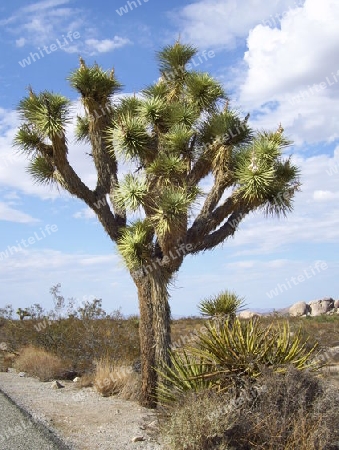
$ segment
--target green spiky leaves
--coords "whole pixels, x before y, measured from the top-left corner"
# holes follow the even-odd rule
[[[157,55],[159,63],[159,67],[161,72],[169,75],[173,73],[173,77],[178,76],[185,70],[185,67],[189,62],[197,53],[197,49],[192,46],[188,45],[181,44],[177,42],[172,46],[167,46],[161,51]]]
[[[139,270],[143,265],[147,264],[150,252],[149,247],[150,241],[151,243],[152,230],[147,221],[136,221],[133,225],[126,227],[117,243],[119,252],[123,258],[129,270]]]
[[[36,153],[38,148],[44,145],[44,136],[40,133],[39,133],[37,129],[27,124],[23,124],[19,129],[14,139],[13,144],[21,150],[21,151],[30,155]]]
[[[217,141],[226,145],[236,145],[240,143],[244,144],[250,140],[252,136],[252,132],[245,121],[241,119],[237,112],[227,109],[223,111],[209,116],[205,122],[200,126],[199,141],[200,145],[205,146],[214,142]]]
[[[82,59],[80,59],[80,68],[72,72],[68,79],[72,87],[80,93],[83,99],[85,105],[91,112],[92,106],[97,107],[97,105],[104,106],[109,99],[111,95],[118,92],[122,85],[116,80],[113,69],[110,73],[103,70],[102,68],[95,64],[89,68]]]
[[[251,382],[262,375],[264,368],[270,369],[274,372],[285,373],[291,364],[298,370],[316,370],[320,367],[315,360],[317,344],[309,348],[306,340],[302,338],[301,329],[292,335],[287,321],[282,324],[272,323],[268,326],[256,318],[244,322],[236,318],[226,320],[225,324],[207,323],[205,330],[196,333],[194,346],[190,346],[176,352],[171,352],[171,366],[167,366],[160,371],[165,381],[159,386],[159,392],[162,401],[168,402],[175,401],[184,391],[191,390],[195,391],[205,388],[214,389],[219,392],[226,390],[233,386],[241,387],[246,380]]]
[[[222,292],[217,295],[201,301],[198,307],[201,313],[206,316],[213,317],[227,317],[234,318],[237,312],[240,308],[244,307],[244,299],[237,295],[236,293],[227,290]]]
[[[54,177],[54,171],[55,169],[52,163],[45,158],[41,156],[37,156],[30,162],[27,171],[32,177],[37,184],[48,185],[55,183],[56,181]]]
[[[170,187],[166,187],[160,194],[158,198],[155,202],[154,212],[150,218],[151,221],[156,231],[158,236],[162,238],[169,234],[173,236],[180,236],[185,229],[187,222],[187,216],[190,207],[195,200],[200,191],[196,188],[189,191],[187,189]]]
[[[221,100],[226,99],[226,94],[220,83],[219,83],[207,73],[196,73],[192,72],[187,79],[187,87],[188,95],[192,102],[194,104],[198,107],[199,111],[210,111],[215,109],[218,101]]]
[[[298,171],[297,167],[292,165],[290,160],[282,161],[282,149],[290,143],[278,132],[274,133],[259,133],[251,146],[243,149],[237,154],[237,164],[236,177],[240,185],[239,190],[242,199],[249,205],[266,208],[267,212],[284,214],[292,207],[291,203],[284,194],[286,192],[290,192],[290,200],[299,185],[298,178]],[[282,194],[286,199],[281,198]]]
[[[29,96],[24,98],[19,104],[18,110],[21,118],[31,130],[35,130],[35,135],[46,137],[52,140],[55,137],[64,135],[66,125],[69,121],[69,109],[70,101],[63,96],[45,91],[37,95],[31,92]]]
[[[160,154],[149,166],[146,171],[148,175],[150,175],[152,179],[156,180],[157,184],[170,185],[181,180],[185,173],[187,169],[186,164],[180,156],[174,155]]]
[[[165,143],[166,147],[170,152],[178,155],[187,153],[190,141],[194,134],[194,130],[188,128],[182,124],[178,124],[173,126],[165,136]]]
[[[145,122],[143,118],[129,114],[122,114],[107,132],[107,137],[109,141],[113,143],[115,150],[127,159],[142,161],[146,160],[152,156],[152,151],[151,147],[152,143],[152,139],[147,130]]]
[[[135,211],[143,205],[149,191],[148,186],[146,181],[140,177],[135,176],[131,174],[127,174],[122,182],[120,183],[118,188],[115,193],[115,198],[117,203],[121,208],[126,209],[131,211]]]
[[[165,125],[168,113],[168,107],[164,99],[157,97],[154,97],[147,99],[140,103],[138,110],[138,112],[146,121],[154,126]]]
[[[89,121],[88,117],[82,117],[78,116],[77,119],[76,129],[75,132],[76,138],[78,142],[88,142],[89,140]]]

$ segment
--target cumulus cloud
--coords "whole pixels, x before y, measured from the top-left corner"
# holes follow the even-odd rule
[[[182,32],[183,39],[196,45],[203,48],[211,47],[220,48],[220,47],[233,48],[236,44],[238,39],[246,37],[249,29],[260,23],[264,23],[274,15],[283,13],[290,8],[296,5],[296,2],[292,0],[273,0],[269,2],[265,2],[258,0],[249,0],[245,2],[240,2],[236,0],[208,0],[194,2],[173,13],[173,17]]]
[[[252,125],[262,128],[275,126],[281,121],[291,138],[298,144],[319,142],[323,141],[332,142],[339,137],[339,105],[335,98],[339,92],[339,72],[338,51],[339,29],[337,25],[339,18],[339,4],[334,0],[324,0],[321,4],[316,0],[306,0],[303,7],[291,8],[281,19],[278,25],[271,21],[271,26],[259,24],[249,32],[247,43],[248,49],[243,58],[246,64],[244,80],[239,90],[238,99],[244,109],[254,110]]]

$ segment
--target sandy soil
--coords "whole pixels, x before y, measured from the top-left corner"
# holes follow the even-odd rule
[[[123,450],[127,449],[144,450],[156,450],[161,449],[160,443],[156,441],[156,418],[154,412],[141,407],[135,402],[127,401],[114,397],[103,398],[91,388],[78,389],[73,381],[62,381],[64,388],[56,390],[51,388],[51,382],[43,383],[33,378],[21,377],[16,373],[0,372],[0,388],[20,406],[29,412],[35,420],[42,422],[46,425],[69,445],[73,450],[104,450],[112,449]],[[143,437],[143,441],[131,442],[134,437]]]

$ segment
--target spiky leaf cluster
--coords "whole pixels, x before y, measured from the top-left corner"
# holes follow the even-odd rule
[[[149,224],[145,221],[137,221],[130,226],[129,226],[124,229],[122,235],[118,241],[118,249],[124,260],[129,270],[138,270],[146,264],[150,257],[150,252],[149,245],[151,241],[152,232]]]
[[[115,198],[119,206],[126,209],[131,211],[135,211],[143,205],[147,198],[148,191],[148,187],[146,181],[141,178],[131,174],[127,174],[123,180],[119,185],[115,192]]]
[[[121,89],[121,85],[116,78],[113,69],[110,73],[104,70],[96,64],[92,66],[88,67],[82,59],[80,59],[80,67],[72,72],[68,79],[72,87],[80,93],[84,101],[86,107],[90,107],[94,105],[105,105],[111,96],[116,93]]]
[[[37,184],[51,184],[55,182],[54,173],[55,168],[54,168],[53,164],[44,157],[40,156],[37,156],[30,162],[27,170],[30,174]]]
[[[203,315],[211,317],[227,317],[234,318],[237,311],[244,307],[244,298],[241,297],[234,292],[226,290],[214,296],[208,298],[201,301],[198,307],[200,311]]]
[[[210,389],[214,389],[219,392],[226,390],[233,386],[240,387],[247,381],[253,381],[263,373],[264,368],[281,373],[286,372],[291,365],[300,370],[318,370],[320,366],[315,360],[317,344],[309,349],[307,345],[308,340],[303,339],[300,328],[292,337],[288,322],[285,322],[281,325],[272,323],[268,327],[256,318],[245,321],[237,319],[225,321],[223,326],[207,323],[205,331],[197,333],[195,345],[179,351],[179,356],[175,353],[170,354],[173,365],[161,369],[165,380],[159,388],[165,401],[175,401],[183,391],[188,389],[199,390],[208,383]]]
[[[28,140],[34,136],[48,138],[52,140],[55,136],[62,136],[65,132],[65,128],[70,119],[69,114],[69,109],[70,101],[66,98],[58,94],[54,94],[50,92],[44,91],[37,95],[31,92],[29,96],[20,101],[18,109],[20,116],[22,120],[30,130],[32,132],[29,137],[27,135]],[[23,144],[26,138],[22,135],[19,138]]]

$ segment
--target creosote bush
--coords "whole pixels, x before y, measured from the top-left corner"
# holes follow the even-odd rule
[[[244,386],[240,393],[230,390],[219,394],[212,390],[203,390],[199,392],[188,392],[168,408],[160,423],[161,434],[166,450],[251,450],[255,449],[266,450],[331,450],[338,449],[339,441],[339,402],[338,395],[313,374],[307,371],[301,372],[290,366],[284,374],[265,371],[254,385],[249,384]]]
[[[40,381],[48,381],[59,378],[65,367],[64,362],[58,357],[40,348],[37,348],[33,346],[29,346],[22,349],[13,366],[19,371],[26,372],[30,376],[39,378]]]

